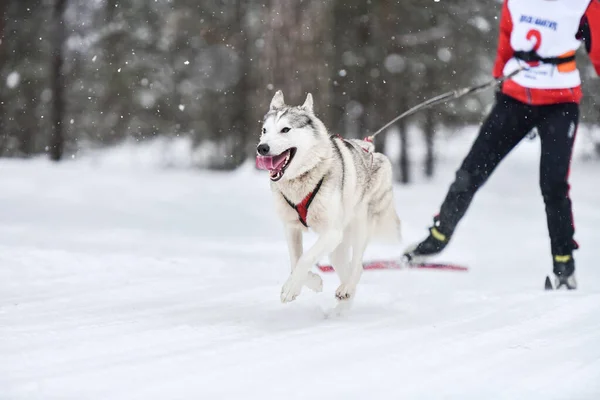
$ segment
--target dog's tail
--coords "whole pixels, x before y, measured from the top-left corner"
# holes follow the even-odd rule
[[[387,158],[381,154],[375,154],[379,167],[375,174],[379,175],[372,181],[378,183],[378,187],[374,188],[374,192],[369,204],[369,213],[372,221],[371,230],[371,237],[376,240],[388,243],[392,242],[396,243],[402,240],[401,229],[401,222],[395,208],[392,180],[392,169],[391,164]]]
[[[371,237],[375,240],[380,242],[394,244],[399,242],[402,240],[401,227],[401,221],[395,210],[392,193],[389,191],[389,199],[379,212],[375,213],[372,221],[371,232]]]

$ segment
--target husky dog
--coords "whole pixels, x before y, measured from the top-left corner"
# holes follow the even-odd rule
[[[363,255],[367,245],[372,238],[400,240],[400,221],[395,210],[393,200],[391,163],[384,154],[374,152],[374,145],[368,140],[346,139],[330,134],[320,119],[314,114],[312,94],[308,94],[302,107],[285,105],[283,93],[277,90],[271,101],[269,110],[264,118],[260,141],[257,147],[256,166],[270,172],[271,187],[277,213],[284,225],[291,267],[291,274],[281,289],[281,301],[285,303],[295,300],[304,285],[317,292],[322,291],[323,283],[321,277],[310,270],[322,256],[328,255],[341,283],[336,292],[337,299],[344,301],[353,300],[363,269]],[[304,252],[302,235],[309,227],[319,235],[313,246]]]

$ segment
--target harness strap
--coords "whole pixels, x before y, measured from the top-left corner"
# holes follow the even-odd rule
[[[374,156],[372,152],[365,148],[359,145],[360,148],[365,152],[371,155],[371,166],[372,167],[374,159]],[[354,144],[344,138],[339,134],[335,134],[336,137],[345,142],[349,143],[354,147],[355,147]],[[367,142],[372,143],[373,141],[372,137],[365,137],[363,140]]]
[[[291,207],[295,209],[298,214],[299,220],[305,227],[308,227],[307,223],[307,219],[308,209],[311,203],[316,196],[323,182],[324,176],[318,183],[314,190],[311,192],[297,205],[293,204],[282,192],[282,195],[286,201]]]
[[[549,64],[558,65],[565,63],[571,62],[575,60],[575,54],[569,56],[563,57],[550,57],[546,58],[539,56],[534,50],[524,51],[520,50],[513,53],[515,57],[522,60],[526,62],[541,62]]]

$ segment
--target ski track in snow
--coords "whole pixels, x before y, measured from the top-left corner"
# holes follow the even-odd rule
[[[600,274],[597,263],[600,192],[596,191],[600,164],[575,160],[571,180],[579,250],[576,254],[579,291],[543,292],[543,278],[552,270],[543,206],[538,187],[538,152],[536,143],[525,143],[505,161],[475,199],[446,253],[438,258],[468,265],[469,273],[433,271],[365,271],[352,310],[339,318],[324,318],[335,303],[336,274],[324,274],[324,293],[315,294],[306,289],[293,304],[280,304],[279,291],[290,270],[281,226],[273,213],[266,175],[246,169],[230,174],[114,168],[78,161],[56,166],[44,161],[0,161],[0,368],[0,400],[9,399],[333,399],[538,399],[591,400],[600,398]],[[404,241],[398,246],[371,245],[366,253],[370,259],[398,255],[406,245],[422,238],[450,182],[459,159],[442,159],[435,181],[396,187],[396,201],[403,224]]]

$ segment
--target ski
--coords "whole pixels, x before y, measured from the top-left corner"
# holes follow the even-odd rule
[[[462,265],[450,263],[442,263],[426,262],[406,264],[395,260],[371,260],[363,263],[363,270],[391,270],[414,269],[428,269],[452,271],[468,271],[468,267]],[[328,264],[317,264],[318,269],[323,272],[333,272],[334,270],[333,266]]]

